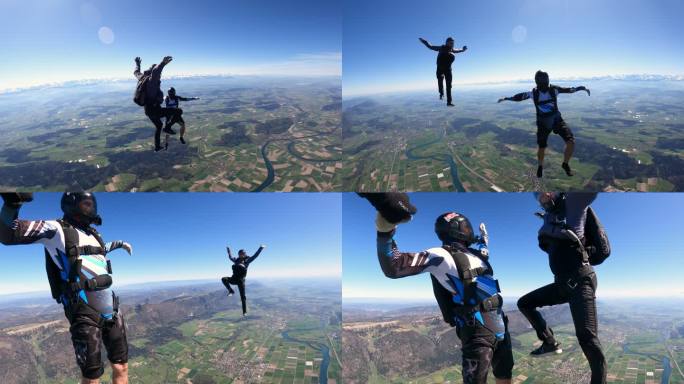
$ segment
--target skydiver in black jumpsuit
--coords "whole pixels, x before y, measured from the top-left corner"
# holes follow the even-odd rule
[[[221,279],[223,284],[228,290],[228,296],[231,296],[235,293],[230,284],[237,286],[239,290],[242,304],[243,316],[247,313],[245,289],[245,281],[248,267],[259,255],[266,246],[262,244],[253,256],[247,256],[246,252],[242,249],[238,251],[238,257],[233,257],[230,249],[228,246],[227,249],[228,257],[233,263],[232,267],[233,275],[229,277],[224,277]]]

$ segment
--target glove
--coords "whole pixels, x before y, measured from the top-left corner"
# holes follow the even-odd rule
[[[265,249],[266,247],[266,245],[262,245],[264,244],[260,245],[260,248]]]
[[[393,231],[396,228],[397,224],[393,224],[389,222],[378,212],[377,211],[375,223],[376,223],[376,231],[385,233]]]
[[[487,230],[484,222],[481,222],[479,226],[480,235],[480,239],[482,243],[486,246],[488,246],[488,243],[489,239]]]
[[[409,202],[409,196],[405,193],[390,192],[388,193],[359,193],[359,196],[368,200],[387,223],[394,225],[410,221],[412,217],[417,211],[416,207]]]
[[[123,242],[122,247],[129,255],[132,255],[132,245],[126,242]]]
[[[33,193],[29,192],[8,192],[6,193],[0,193],[0,197],[1,196],[5,204],[11,207],[18,208],[24,203],[33,201]]]

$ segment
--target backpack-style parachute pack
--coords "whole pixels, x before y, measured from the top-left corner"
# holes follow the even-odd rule
[[[66,222],[62,220],[58,220],[64,232],[65,240],[66,260],[61,260],[63,269],[62,271],[53,261],[46,249],[45,256],[46,270],[53,299],[60,303],[70,295],[76,293],[79,289],[97,290],[109,287],[111,284],[111,276],[107,275],[98,276],[89,281],[81,271],[79,256],[91,254],[105,254],[105,244],[100,235],[92,228],[90,233],[97,239],[101,247],[85,246],[79,246],[78,241],[78,233],[76,229]],[[107,267],[111,274],[111,266],[107,262]]]
[[[587,261],[592,265],[598,265],[604,262],[610,255],[611,249],[608,237],[606,231],[595,212],[591,207],[588,207],[584,230],[585,240],[585,245],[584,245]]]
[[[147,74],[142,76],[142,78],[138,82],[135,91],[133,100],[137,105],[141,106],[145,106],[146,96],[146,90],[148,82],[151,76],[150,74]]]

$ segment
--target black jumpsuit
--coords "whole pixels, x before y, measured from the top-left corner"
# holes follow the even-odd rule
[[[263,249],[260,247],[254,255],[250,257],[241,257],[233,258],[229,251],[228,256],[233,263],[232,267],[233,275],[229,277],[222,277],[222,282],[231,294],[235,293],[230,285],[236,285],[240,293],[240,298],[241,298],[243,314],[246,314],[247,310],[246,304],[245,281],[249,264],[257,258]]]
[[[551,212],[547,211],[545,215],[545,223],[539,232],[540,247],[548,253],[550,266],[554,276],[554,282],[533,291],[521,297],[518,302],[518,307],[532,325],[541,341],[552,345],[556,343],[553,332],[539,311],[539,307],[569,303],[577,338],[591,368],[591,384],[602,384],[606,382],[606,362],[598,336],[598,322],[595,293],[597,286],[597,278],[591,265],[583,265],[582,252],[577,243],[561,236],[559,227],[553,222],[564,216],[566,224],[575,232],[580,240],[584,241],[584,226],[587,208],[596,197],[597,193],[568,193],[562,207]]]
[[[158,64],[153,69],[142,72],[137,64],[134,73],[139,82],[145,76],[151,76],[147,83],[145,104],[144,109],[146,116],[152,121],[156,128],[154,141],[156,150],[161,149],[161,132],[164,125],[161,118],[166,118],[166,127],[169,127],[178,121],[181,112],[177,109],[171,108],[167,108],[160,106],[165,98],[161,89],[161,74],[165,64]]]
[[[436,74],[440,96],[444,96],[444,81],[446,81],[447,104],[452,104],[452,96],[451,92],[452,86],[452,72],[451,65],[455,59],[454,52],[458,52],[445,45],[437,46],[433,46],[425,42],[423,43],[430,49],[438,52],[437,61],[437,67]]]

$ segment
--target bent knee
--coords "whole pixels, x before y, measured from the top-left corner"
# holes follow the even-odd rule
[[[529,302],[525,296],[522,297],[517,300],[517,306],[519,310],[521,310],[526,309],[530,307]]]
[[[127,375],[128,373],[128,363],[112,363],[111,365],[113,371],[115,375]]]

